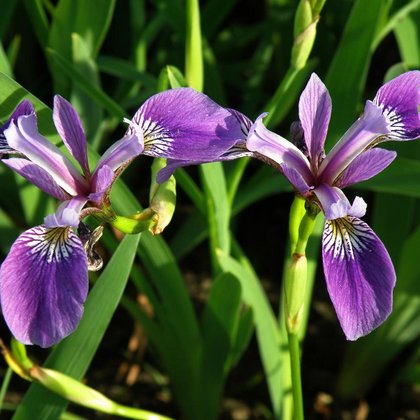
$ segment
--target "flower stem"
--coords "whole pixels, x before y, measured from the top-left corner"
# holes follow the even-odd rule
[[[3,405],[5,396],[13,373],[12,369],[9,366],[8,369],[7,368],[6,373],[3,379],[0,391],[0,412],[3,408]]]
[[[300,360],[299,337],[304,321],[307,279],[307,268],[306,247],[313,230],[317,214],[319,210],[309,205],[301,197],[296,197],[291,207],[289,223],[289,229],[291,245],[291,257],[284,278],[284,297],[283,301],[290,359],[290,370],[294,412],[292,419],[297,420],[303,419],[303,401],[301,385]]]
[[[300,358],[300,353],[299,338],[297,334],[293,333],[288,333],[288,337],[289,351],[291,363],[292,389],[293,398],[294,406],[294,411],[293,420],[303,420],[304,418],[303,402],[302,389],[301,379]]]

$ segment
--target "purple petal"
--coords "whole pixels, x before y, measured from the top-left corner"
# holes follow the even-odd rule
[[[247,144],[245,140],[241,140],[237,142],[229,149],[216,159],[214,160],[221,161],[228,161],[236,159],[243,157],[256,157],[255,153],[247,149]]]
[[[394,287],[396,278],[394,269],[388,253],[380,240],[366,223],[357,218],[347,217],[348,218],[326,221],[323,235],[322,246],[324,273],[326,278],[328,291],[342,328],[348,340],[355,340],[369,333],[385,321],[392,309],[392,291]]]
[[[313,190],[317,197],[320,203],[327,220],[333,220],[342,218],[348,216],[362,217],[366,212],[367,205],[361,197],[356,197],[351,205],[349,201],[341,189],[324,184],[322,184]]]
[[[390,133],[387,121],[383,114],[381,109],[371,101],[367,101],[364,114],[356,121],[336,144],[321,163],[319,173],[319,181],[329,184],[333,184],[338,176],[348,167],[353,160],[373,144],[382,136],[386,136]]]
[[[71,199],[60,204],[60,205],[54,214],[49,215],[44,218],[44,223],[47,228],[64,227],[70,226],[71,227],[78,227],[80,220],[80,213],[83,207],[88,200],[87,197],[78,196]]]
[[[143,149],[141,144],[138,139],[138,134],[127,136],[116,142],[110,147],[107,149],[98,162],[92,177],[93,181],[97,175],[95,174],[104,166],[108,166],[113,171],[117,173],[121,172],[135,157],[142,153]]]
[[[131,161],[143,151],[143,142],[138,139],[143,137],[141,132],[128,136],[127,135],[115,143],[106,151],[98,162],[97,166],[93,172],[91,184],[91,192],[89,196],[89,200],[99,203],[102,201],[103,197],[110,189],[113,183],[121,172],[128,166]]]
[[[331,99],[327,89],[317,75],[313,73],[300,98],[299,105],[299,116],[304,132],[304,137],[309,154],[311,162],[317,167],[321,156],[323,156],[325,139],[326,137],[331,114]]]
[[[282,137],[272,132],[265,127],[261,120],[267,115],[265,114],[260,115],[252,126],[249,133],[247,141],[247,148],[251,151],[256,152],[276,162],[280,165],[285,164],[290,168],[292,168],[300,174],[307,184],[311,184],[313,180],[312,172],[311,171],[308,160],[300,150],[290,142]]]
[[[210,162],[207,160],[203,161],[183,160],[167,159],[167,165],[158,172],[156,179],[157,182],[160,183],[167,181],[173,174],[177,168],[193,165],[198,165],[208,163]],[[211,162],[218,161],[228,161],[243,157],[256,157],[254,153],[250,151],[246,148],[246,143],[244,140],[240,140],[227,151],[219,157],[211,159],[210,163]]]
[[[35,344],[45,348],[51,346],[75,330],[81,318],[83,311],[83,304],[86,298],[88,289],[87,258],[82,244],[79,238],[68,228],[47,229],[43,226],[38,226],[27,231],[20,235],[13,245],[6,259],[0,269],[0,296],[3,315],[11,331],[17,339],[25,344]]]
[[[10,125],[11,121],[16,120],[19,116],[24,115],[29,115],[35,112],[33,106],[29,100],[24,100],[19,104],[13,112],[11,116],[8,120],[0,129],[0,159],[2,154],[9,153],[15,153],[16,151],[9,146],[5,137],[4,132]]]
[[[102,165],[100,169],[95,172],[95,176],[92,190],[96,192],[91,192],[88,197],[90,201],[97,203],[102,203],[104,196],[110,189],[113,183],[117,176],[114,172],[110,167],[106,165]]]
[[[31,161],[49,173],[56,183],[66,191],[69,195],[77,195],[86,191],[88,186],[85,180],[72,164],[57,147],[48,141],[38,133],[36,114],[32,114],[19,117],[17,121],[11,124],[4,132],[8,143],[11,147],[24,155]]]
[[[240,112],[234,109],[228,108],[225,109],[232,113],[232,115],[236,118],[240,125],[241,130],[243,134],[243,139],[247,139],[246,138],[253,123],[249,118]]]
[[[391,132],[389,138],[396,140],[411,140],[420,138],[420,115],[419,111],[420,99],[420,71],[417,70],[404,73],[388,82],[378,90],[377,94],[374,99],[374,103],[381,107],[386,118],[387,118]]]
[[[48,172],[24,158],[11,158],[2,161],[3,163],[43,191],[55,198],[61,201],[67,200],[69,197],[55,181]]]
[[[67,148],[80,165],[85,175],[89,174],[89,169],[87,155],[87,150],[86,137],[79,117],[77,113],[70,103],[59,95],[54,96],[54,102],[53,117],[56,128],[59,134]]]
[[[392,163],[392,161],[396,158],[397,154],[396,152],[378,148],[374,148],[368,150],[357,157],[353,161],[344,172],[337,183],[338,188],[342,188],[369,179],[381,172]]]
[[[128,132],[132,134],[140,129],[144,135],[144,153],[153,156],[179,160],[198,161],[204,161],[208,162],[219,157],[239,140],[244,139],[240,121],[232,112],[220,106],[205,95],[189,88],[179,88],[160,93],[149,98],[140,108],[134,116],[130,125]]]
[[[177,168],[193,165],[198,165],[206,162],[189,161],[185,160],[176,160],[168,159],[167,162],[166,166],[163,168],[157,173],[156,180],[157,183],[162,183],[168,180],[173,174]]]
[[[299,172],[285,164],[280,164],[281,168],[284,175],[297,191],[304,195],[304,194],[308,193],[311,189],[311,186],[309,186]]]

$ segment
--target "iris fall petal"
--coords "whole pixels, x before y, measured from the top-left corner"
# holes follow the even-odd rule
[[[394,269],[388,253],[380,240],[367,224],[355,217],[348,217],[340,219],[326,221],[323,235],[322,246],[323,265],[329,294],[335,309],[342,328],[348,340],[355,340],[369,333],[385,321],[392,309],[392,293],[396,278]]]
[[[83,312],[83,304],[86,298],[88,289],[87,258],[80,239],[68,228],[47,229],[43,226],[39,226],[22,233],[12,247],[10,252],[0,268],[0,296],[3,315],[11,331],[17,339],[25,344],[36,344],[42,347],[48,347],[56,343],[76,329]]]
[[[205,95],[190,88],[179,88],[166,91],[153,96],[144,103],[134,116],[129,126],[128,133],[132,134],[141,129],[144,137],[144,154],[172,159],[201,162],[216,159],[220,156],[239,140],[244,138],[240,122],[232,112],[220,106]]]

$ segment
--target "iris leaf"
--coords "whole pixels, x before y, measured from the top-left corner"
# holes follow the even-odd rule
[[[372,53],[371,47],[374,41],[377,29],[387,5],[385,0],[374,0],[367,2],[363,0],[357,0],[354,4],[338,47],[328,71],[326,79],[326,84],[332,98],[333,110],[326,146],[334,144],[350,125],[354,121],[365,84]]]

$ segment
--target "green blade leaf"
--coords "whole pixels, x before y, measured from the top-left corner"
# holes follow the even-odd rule
[[[201,322],[201,326],[203,341],[203,354],[201,380],[203,390],[202,394],[204,398],[202,402],[203,409],[207,414],[209,418],[216,418],[226,376],[229,359],[234,339],[237,331],[240,315],[241,293],[241,285],[234,275],[230,273],[223,273],[214,280],[209,298],[203,313]]]
[[[252,308],[254,315],[256,332],[259,344],[260,352],[275,416],[279,417],[281,412],[282,397],[283,393],[282,384],[282,373],[283,361],[281,355],[281,340],[279,328],[275,316],[257,276],[254,272],[246,268],[233,258],[221,252],[218,255],[219,262],[223,270],[227,272],[231,272],[240,281],[243,295],[243,300]]]
[[[184,87],[189,86],[188,85],[184,77],[184,76],[180,70],[174,66],[167,66],[166,69],[169,82],[172,89],[182,87]]]
[[[57,65],[61,72],[65,73],[70,78],[88,95],[100,105],[109,111],[110,114],[120,119],[124,118],[126,114],[125,110],[102,90],[92,85],[88,78],[70,61],[56,51],[48,49],[48,53],[51,58]]]
[[[109,27],[113,15],[115,4],[115,0],[98,0],[94,2],[79,0],[61,0],[58,4],[53,13],[47,46],[52,50],[59,51],[61,56],[70,61],[72,57],[71,38],[72,33],[76,33],[85,41],[91,57],[95,58],[102,44]],[[57,63],[54,61],[50,63],[55,86],[55,91],[68,96],[71,78],[57,67]]]
[[[364,0],[357,0],[354,5],[335,55],[331,64],[325,81],[332,98],[333,112],[329,129],[328,142],[330,146],[336,142],[340,135],[344,133],[355,118],[357,110],[366,81],[367,72],[372,54],[372,46],[379,22],[386,8],[385,0],[372,0],[368,2]]]

